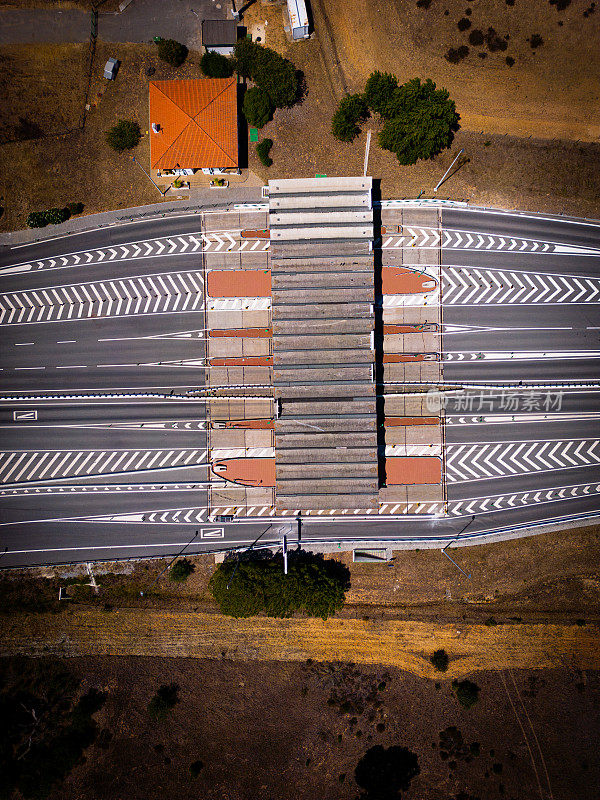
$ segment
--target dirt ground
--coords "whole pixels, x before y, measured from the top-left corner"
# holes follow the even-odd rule
[[[355,800],[359,791],[354,774],[358,762],[374,745],[406,747],[418,757],[419,772],[402,796],[403,800],[473,800],[477,798],[514,800],[594,798],[600,791],[600,769],[596,749],[599,731],[600,679],[598,672],[501,670],[476,675],[480,700],[468,711],[459,706],[449,683],[440,684],[386,667],[359,667],[345,663],[287,663],[251,661],[128,658],[70,659],[65,666],[82,679],[82,691],[94,686],[109,693],[104,707],[95,715],[100,735],[51,800],[78,800],[89,796],[108,800],[200,797],[204,800],[314,800]],[[147,711],[148,702],[161,684],[177,683],[179,702],[163,721],[152,721]],[[452,726],[458,728],[463,744],[448,754],[440,746],[440,733]],[[0,667],[7,686],[19,668],[19,662],[3,661]],[[198,777],[193,777],[189,766],[200,761]]]
[[[546,621],[563,624],[581,620],[600,623],[600,526],[594,526],[478,546],[457,548],[452,551],[453,558],[471,578],[466,578],[438,550],[396,551],[390,564],[352,563],[350,553],[335,554],[351,571],[351,584],[341,616],[351,618],[379,618],[443,623],[458,619],[481,624],[492,617],[500,624],[516,619],[528,622]],[[95,572],[102,589],[96,596],[87,584],[88,580],[84,568],[46,568],[0,572],[0,608],[9,613],[24,611],[58,611],[66,606],[57,602],[58,587],[67,585],[75,604],[109,606],[116,608],[135,607],[174,608],[211,613],[215,608],[208,589],[208,582],[215,567],[213,556],[189,556],[196,569],[184,584],[174,584],[166,575],[157,579],[167,562],[158,560],[96,565]]]
[[[245,20],[250,29],[258,20],[268,20],[266,44],[289,57],[305,75],[308,92],[302,104],[278,112],[260,134],[273,140],[273,167],[264,169],[250,148],[251,168],[264,178],[327,175],[362,174],[367,130],[379,131],[377,119],[366,121],[361,136],[350,144],[337,142],[329,131],[336,104],[345,92],[361,91],[371,70],[390,70],[403,81],[413,77],[431,78],[450,91],[461,117],[461,127],[451,147],[432,160],[409,167],[400,166],[394,155],[379,148],[374,138],[370,149],[369,174],[381,179],[382,197],[433,197],[433,188],[462,147],[469,161],[439,191],[437,197],[469,200],[474,204],[600,217],[599,167],[600,159],[600,130],[595,111],[600,93],[595,77],[600,57],[597,47],[600,14],[584,16],[582,0],[560,13],[545,2],[527,3],[517,0],[513,8],[498,0],[476,0],[472,5],[462,0],[433,0],[427,10],[405,0],[381,0],[377,2],[317,0],[312,4],[316,30],[312,40],[289,45],[281,30],[281,10],[256,4],[247,10]],[[490,26],[511,37],[506,51],[490,53],[485,45],[486,59],[480,59],[472,46],[469,56],[457,65],[451,64],[443,57],[448,48],[462,45],[474,28],[486,32]],[[470,7],[472,28],[462,34],[455,25]],[[526,39],[536,32],[543,36],[544,44],[533,50]],[[504,60],[509,55],[517,60],[511,69]]]
[[[116,153],[105,142],[105,133],[121,118],[138,121],[144,135],[148,129],[148,83],[150,79],[161,79],[200,77],[199,56],[192,54],[180,68],[174,69],[158,58],[155,47],[150,45],[105,44],[98,42],[90,91],[90,109],[84,131],[76,129],[83,107],[87,79],[81,66],[87,63],[88,45],[28,45],[0,47],[1,89],[4,99],[0,113],[0,142],[13,141],[0,145],[0,203],[5,209],[0,225],[3,230],[22,229],[29,211],[64,205],[70,202],[83,202],[85,214],[161,201],[161,195],[131,158],[132,152]],[[39,127],[42,137],[27,141],[15,141],[21,117]],[[102,78],[103,66],[109,55],[121,60],[117,81],[108,82]],[[145,134],[140,144],[133,152],[144,168],[149,169],[149,140]],[[149,68],[156,70],[151,78],[145,72]]]

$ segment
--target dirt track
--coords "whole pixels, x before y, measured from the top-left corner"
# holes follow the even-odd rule
[[[439,676],[428,661],[434,649],[444,648],[452,658],[446,677],[452,678],[483,670],[509,668],[539,669],[562,668],[591,669],[600,668],[599,632],[597,626],[508,624],[494,626],[457,624],[443,625],[392,620],[380,621],[348,619],[313,620],[256,618],[236,620],[218,615],[146,609],[125,609],[109,612],[94,608],[73,608],[59,615],[15,615],[5,622],[5,631],[0,642],[0,656],[19,655],[37,656],[52,655],[67,657],[94,656],[135,656],[249,659],[295,661],[311,658],[317,661],[351,661],[357,663],[390,665],[430,679]]]

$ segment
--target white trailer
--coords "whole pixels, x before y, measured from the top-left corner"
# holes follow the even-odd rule
[[[305,0],[287,0],[287,5],[290,22],[292,37],[295,40],[309,38],[309,27],[308,16],[305,3]]]

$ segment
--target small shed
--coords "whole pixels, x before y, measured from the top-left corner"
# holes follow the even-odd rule
[[[227,56],[232,54],[238,37],[238,28],[236,20],[203,20],[202,25],[202,44],[207,51],[210,50],[221,54]]]
[[[309,23],[305,0],[287,0],[287,6],[291,29],[292,39],[296,40],[309,38]]]

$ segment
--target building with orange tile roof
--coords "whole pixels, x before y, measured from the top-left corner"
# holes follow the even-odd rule
[[[194,79],[151,81],[149,87],[150,135],[150,169],[162,170],[183,169],[238,169],[237,81],[235,77],[225,79]]]

